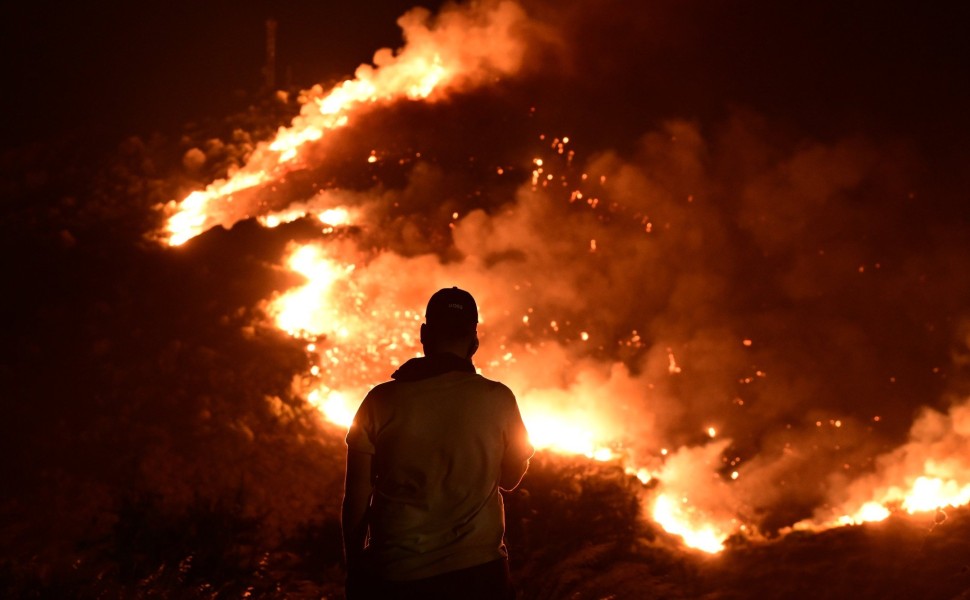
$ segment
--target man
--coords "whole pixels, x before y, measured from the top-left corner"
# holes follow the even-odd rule
[[[359,408],[347,436],[348,456],[342,519],[344,547],[348,571],[347,598],[353,600],[362,598],[481,599],[514,599],[504,541],[504,509],[500,490],[512,491],[522,480],[533,452],[513,394],[506,386],[478,375],[471,360],[478,347],[476,302],[467,291],[452,288],[439,290],[431,297],[420,333],[425,356],[409,360],[391,376],[393,380],[372,389]]]

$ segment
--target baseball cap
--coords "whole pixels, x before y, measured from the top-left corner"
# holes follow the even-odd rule
[[[425,320],[429,326],[436,328],[459,331],[472,331],[477,327],[478,319],[478,314],[476,302],[470,293],[456,287],[440,289],[431,296],[426,309]]]

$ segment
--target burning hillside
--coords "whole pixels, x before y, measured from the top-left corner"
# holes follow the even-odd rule
[[[811,583],[831,554],[882,574],[868,597],[929,592],[947,598],[969,586],[965,565],[952,558],[970,499],[970,398],[967,382],[970,225],[953,202],[963,176],[933,171],[934,157],[906,136],[858,128],[816,133],[753,107],[692,114],[669,109],[661,97],[647,110],[606,98],[617,114],[589,112],[600,96],[650,98],[606,78],[624,65],[644,69],[641,56],[610,56],[609,27],[623,13],[596,14],[582,1],[558,12],[543,4],[504,1],[411,10],[400,18],[403,47],[380,50],[347,80],[266,98],[239,122],[190,131],[177,141],[129,141],[99,177],[29,175],[11,187],[10,222],[27,222],[40,236],[9,229],[7,239],[39,247],[40,270],[11,266],[27,282],[48,270],[61,275],[30,289],[20,310],[45,323],[15,326],[6,368],[14,397],[81,397],[56,423],[24,402],[13,413],[21,427],[10,435],[24,453],[9,470],[28,492],[7,504],[6,547],[36,536],[30,511],[44,507],[64,540],[27,544],[34,563],[69,565],[100,582],[99,594],[209,585],[198,593],[338,597],[340,576],[335,515],[342,473],[342,433],[366,391],[420,351],[417,332],[428,291],[457,284],[480,299],[482,344],[476,366],[514,389],[539,457],[521,492],[509,498],[509,537],[526,597],[747,597],[736,572],[748,572],[769,597],[843,596],[860,587],[855,575]],[[660,5],[628,23],[656,34],[649,46],[662,57],[687,10]],[[24,577],[71,586],[18,560],[4,565],[10,590],[28,590]],[[54,348],[69,376],[37,384],[37,370]],[[43,225],[30,194],[52,203]],[[915,556],[911,580],[892,573],[909,558]],[[588,70],[594,52],[601,52],[602,73]],[[945,579],[923,588],[917,572]],[[775,554],[788,557],[777,570],[765,566]],[[573,539],[592,518],[596,532]]]
[[[866,282],[840,281],[811,289],[813,270],[859,279],[899,260],[862,247],[843,249],[850,242],[824,224],[852,222],[843,200],[879,193],[909,200],[906,188],[887,181],[901,159],[877,150],[864,140],[846,140],[829,147],[817,144],[778,158],[770,157],[736,189],[723,190],[707,171],[716,154],[742,145],[730,135],[713,146],[692,123],[673,121],[642,139],[632,162],[609,154],[585,158],[567,135],[539,134],[531,164],[510,160],[481,165],[498,179],[532,171],[513,193],[477,180],[454,205],[450,218],[435,207],[448,196],[422,180],[431,176],[427,150],[396,151],[371,136],[375,147],[363,157],[381,182],[382,163],[405,164],[406,185],[427,188],[413,207],[390,198],[380,185],[348,194],[338,182],[316,187],[325,177],[303,176],[315,189],[282,191],[274,186],[296,170],[312,172],[342,148],[323,139],[336,128],[353,128],[366,111],[398,102],[445,101],[458,90],[516,75],[528,37],[525,15],[517,4],[507,2],[446,11],[434,19],[421,10],[406,14],[400,21],[407,44],[396,53],[381,50],[351,78],[326,91],[318,86],[300,97],[301,114],[269,140],[256,146],[239,170],[172,205],[167,242],[177,246],[211,227],[253,217],[270,227],[300,217],[320,220],[324,242],[293,246],[286,266],[307,280],[266,306],[280,328],[306,340],[312,367],[299,392],[334,422],[345,427],[367,389],[419,349],[414,335],[425,290],[458,282],[482,295],[487,338],[481,361],[522,394],[523,410],[538,447],[620,462],[643,481],[661,481],[651,514],[664,526],[703,550],[718,551],[727,535],[763,525],[746,513],[753,505],[772,513],[772,502],[761,500],[766,478],[784,477],[804,459],[814,463],[819,476],[861,480],[870,470],[871,442],[883,416],[820,404],[815,429],[845,429],[849,434],[806,432],[804,419],[784,423],[785,431],[745,406],[745,396],[777,408],[782,390],[759,392],[769,378],[796,379],[791,359],[779,359],[760,315],[736,314],[757,298],[740,291],[734,307],[720,295],[741,278],[739,264],[747,258],[767,269],[775,254],[791,254],[791,236],[816,227],[803,241],[816,247],[816,260],[806,257],[762,292],[788,301],[866,286]],[[960,459],[922,447],[887,487],[836,519],[835,524],[886,518],[894,505],[912,513],[967,503],[970,483]],[[386,246],[384,213],[395,206],[410,226],[412,215],[431,219],[427,226],[443,233],[420,253]],[[823,322],[809,309],[810,334],[832,343],[842,336],[871,337],[860,324]],[[786,438],[787,457],[731,448],[732,438],[746,435],[754,427],[756,445],[768,436]],[[686,442],[684,423],[670,423],[690,401],[702,407],[693,420],[695,434],[705,431],[711,442]],[[957,438],[943,446],[962,448],[962,425],[939,416],[932,436]],[[682,395],[673,389],[677,379],[695,379],[696,392]],[[326,239],[351,224],[367,232],[333,241]],[[838,264],[842,256],[826,259],[826,250],[846,253],[859,264]],[[798,318],[783,308],[776,308],[787,323]],[[472,137],[468,160],[480,160]],[[709,373],[693,364],[714,363]],[[725,427],[730,439],[715,440]]]

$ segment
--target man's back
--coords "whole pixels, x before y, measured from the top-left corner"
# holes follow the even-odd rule
[[[504,513],[498,487],[503,462],[509,455],[524,461],[532,454],[513,394],[507,387],[471,372],[455,370],[423,377],[421,365],[434,360],[426,358],[414,360],[395,374],[396,380],[375,387],[363,402],[347,441],[351,449],[374,454],[374,491],[370,514],[371,538],[369,552],[379,575],[396,581],[428,577],[506,557],[503,541]]]
[[[376,386],[364,399],[347,434],[347,468],[341,521],[348,572],[347,598],[360,599],[454,599],[508,600],[515,597],[504,542],[504,512],[500,489],[513,490],[524,476],[533,452],[514,397],[507,387],[478,375],[471,359],[479,347],[477,303],[469,293],[454,287],[437,291],[429,301],[419,333],[425,357],[411,359],[392,375],[393,381]]]

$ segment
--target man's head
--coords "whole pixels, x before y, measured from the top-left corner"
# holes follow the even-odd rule
[[[426,309],[425,322],[421,328],[421,340],[427,355],[437,352],[447,351],[470,358],[478,348],[477,332],[478,314],[476,302],[470,293],[455,287],[442,289],[431,296]]]

